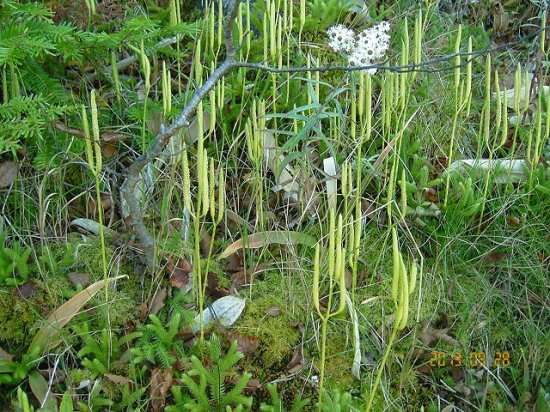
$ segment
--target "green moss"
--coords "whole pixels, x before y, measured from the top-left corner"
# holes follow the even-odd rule
[[[89,273],[90,283],[104,278],[101,266],[101,254],[99,242],[94,240],[84,240],[79,236],[71,236],[66,244],[54,244],[42,249],[39,257],[40,271],[36,264],[31,265],[31,272],[29,277],[35,279],[34,286],[36,294],[25,299],[15,295],[11,289],[6,288],[0,292],[0,347],[12,354],[19,354],[25,351],[44,318],[68,300],[67,294],[77,292],[66,276],[68,270]],[[137,316],[137,306],[141,303],[143,287],[148,287],[149,280],[143,284],[140,279],[133,274],[133,265],[112,258],[113,251],[108,249],[108,260],[111,264],[112,273],[128,275],[128,279],[117,282],[116,289],[109,288],[109,304],[105,305],[105,295],[100,291],[84,308],[95,308],[88,314],[76,316],[71,322],[78,322],[80,316],[90,316],[92,330],[105,328],[108,319],[112,328],[122,328],[126,321]]]
[[[325,375],[329,383],[333,383],[335,387],[348,388],[354,383],[354,378],[351,373],[351,369],[353,360],[353,352],[352,341],[346,338],[346,334],[344,330],[336,331],[329,326],[329,333],[327,339],[327,345],[326,349],[327,357],[325,365]],[[316,367],[320,370],[320,356],[315,356],[316,362]]]
[[[0,346],[9,353],[16,355],[24,352],[33,337],[30,332],[41,318],[41,308],[34,299],[22,299],[7,291],[3,291],[0,295]]]
[[[280,361],[282,357],[290,356],[294,347],[300,340],[300,333],[292,323],[303,321],[304,313],[303,309],[296,309],[292,312],[292,305],[288,305],[290,298],[289,293],[292,288],[294,293],[301,291],[297,283],[295,288],[286,287],[280,273],[268,273],[263,280],[255,281],[252,288],[252,299],[247,300],[245,314],[238,323],[236,329],[241,333],[260,337],[262,346],[261,355],[263,366],[267,368]],[[280,310],[280,314],[276,316],[267,315],[268,310],[277,306]],[[306,300],[295,297],[302,302]]]

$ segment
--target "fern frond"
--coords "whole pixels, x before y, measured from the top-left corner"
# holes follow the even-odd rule
[[[199,376],[199,385],[188,375],[184,375],[181,379],[182,383],[184,384],[195,399],[190,401],[185,405],[187,409],[193,410],[187,405],[201,407],[202,409],[197,410],[209,410],[210,404],[208,397],[206,395],[206,380],[204,376]]]
[[[223,398],[223,404],[224,406],[233,404],[237,405],[241,404],[251,408],[252,402],[252,398],[246,396],[242,394],[242,392],[253,375],[245,371],[241,377],[238,382]]]
[[[21,77],[26,88],[29,94],[40,95],[55,103],[63,103],[67,101],[68,94],[67,92],[58,80],[51,77],[43,70],[41,66],[31,59],[27,59],[24,70],[21,71]]]

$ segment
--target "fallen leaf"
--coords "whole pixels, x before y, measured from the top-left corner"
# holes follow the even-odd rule
[[[428,323],[422,330],[418,336],[419,340],[428,346],[432,345],[440,340],[453,346],[460,346],[460,343],[458,341],[447,334],[448,329],[438,329],[433,327]]]
[[[369,200],[370,199],[362,198],[361,201],[361,205],[362,215],[367,219],[372,219],[375,217],[376,209],[374,202]]]
[[[223,259],[244,248],[259,248],[271,244],[277,244],[292,245],[301,244],[306,246],[313,247],[317,244],[317,239],[311,236],[302,233],[289,231],[269,231],[265,232],[260,232],[252,234],[246,239],[241,239],[228,246],[218,257],[218,259]]]
[[[166,287],[158,290],[157,291],[154,296],[149,306],[149,308],[148,313],[151,314],[156,315],[164,306],[168,291]]]
[[[506,217],[507,222],[512,226],[521,226],[521,221],[518,217],[509,215],[509,216]]]
[[[305,358],[304,360],[302,345],[300,344],[295,347],[291,361],[288,364],[286,368],[286,372],[290,374],[293,374],[298,372],[304,367],[305,363]]]
[[[108,193],[103,192],[100,193],[101,205],[104,216],[108,213],[112,206],[112,196]],[[96,202],[96,197],[95,193],[89,197],[88,202],[88,210],[91,216],[97,217],[98,212]]]
[[[266,311],[266,315],[271,317],[275,317],[281,314],[281,309],[277,306],[273,306]]]
[[[179,258],[175,265],[174,262],[171,258],[167,258],[167,270],[169,274],[169,284],[173,287],[180,289],[184,289],[188,290],[191,286],[191,274],[192,268],[190,264],[187,259],[183,258]]]
[[[129,138],[131,137],[131,135],[122,133],[106,132],[101,135],[101,140],[105,141],[106,142],[117,141]]]
[[[422,364],[424,365],[420,365],[416,368],[418,372],[422,373],[423,374],[431,374],[432,372],[432,367],[428,364]]]
[[[212,238],[210,235],[206,234],[201,238],[200,243],[201,256],[206,259],[210,253],[211,244],[212,242]]]
[[[106,159],[110,158],[118,154],[118,150],[116,141],[108,141],[103,144],[102,143],[101,150],[102,156],[105,160]]]
[[[144,321],[147,317],[148,308],[148,304],[146,302],[142,302],[141,304],[137,306],[137,308],[139,315],[139,319],[142,321]]]
[[[451,376],[456,383],[460,382],[460,381],[465,379],[465,373],[464,368],[456,366],[452,367],[451,366],[450,373],[451,371]]]
[[[499,184],[520,182],[528,177],[526,172],[529,168],[528,164],[525,160],[519,159],[462,159],[453,162],[448,169],[449,172],[457,172],[464,173],[473,170],[479,175],[483,175],[489,173],[494,177],[494,182]]]
[[[95,235],[100,235],[100,224],[94,220],[83,218],[78,218],[71,221],[69,225],[75,226],[87,232],[89,232]],[[117,235],[117,232],[107,227],[103,226],[103,231],[105,236],[114,237]]]
[[[39,349],[39,351],[50,350],[59,345],[63,341],[57,337],[61,330],[74,316],[78,314],[80,310],[89,300],[110,283],[123,278],[128,278],[124,275],[98,281],[92,284],[82,291],[78,293],[58,308],[48,318],[43,326],[37,332],[28,348],[27,353],[31,354]]]
[[[301,186],[296,175],[295,171],[289,163],[284,161],[285,158],[283,154],[277,155],[278,150],[273,133],[264,130],[264,139],[263,144],[264,150],[264,154],[270,169],[276,176],[277,187],[281,187],[294,203],[298,203]]]
[[[0,349],[0,359],[5,360],[11,361],[14,357],[14,355],[12,355],[7,352],[1,348]]]
[[[484,256],[482,260],[484,264],[490,264],[498,262],[506,259],[507,255],[507,253],[503,252],[493,252]]]
[[[199,125],[196,115],[191,122],[189,126],[183,129],[183,134],[186,145],[192,145],[198,139]],[[203,128],[204,133],[210,132],[210,112],[206,108],[203,112]],[[177,140],[181,139],[178,133]]]
[[[469,398],[471,394],[471,389],[467,386],[466,382],[462,381],[455,385],[454,390],[467,398]]]
[[[152,399],[152,411],[159,411],[164,410],[165,405],[167,396],[173,384],[173,379],[171,370],[162,371],[158,368],[154,368],[151,374],[150,392],[150,396]]]
[[[89,274],[84,272],[68,272],[67,276],[72,285],[76,288],[80,285],[80,286],[85,288],[89,286],[90,283]]]
[[[438,195],[436,190],[432,188],[429,188],[426,193],[426,199],[431,202],[433,203],[437,203],[438,201]]]
[[[16,163],[9,161],[0,164],[0,188],[9,186],[14,183],[18,175],[19,167]]]
[[[346,302],[350,314],[350,318],[352,322],[353,329],[354,351],[354,357],[351,369],[352,374],[356,379],[360,380],[360,371],[362,355],[360,345],[359,322],[356,309],[354,304],[353,304],[348,292],[346,292]]]
[[[132,385],[134,384],[134,381],[124,376],[113,374],[107,373],[103,375],[112,382],[116,384],[116,385],[123,386],[127,384],[131,386]]]
[[[14,294],[19,297],[23,299],[27,299],[36,295],[37,293],[35,282],[31,280],[21,285],[16,287]]]
[[[207,326],[214,321],[219,321],[224,326],[230,326],[239,318],[245,307],[245,300],[234,296],[225,296],[215,301],[203,311],[203,325]],[[200,330],[200,314],[195,317],[192,327],[193,331],[196,332]]]
[[[255,391],[262,388],[262,386],[259,380],[257,379],[253,379],[249,380],[245,388],[245,390],[251,391]],[[239,377],[236,378],[239,379]]]
[[[206,296],[217,299],[230,294],[226,289],[221,288],[219,285],[218,279],[215,273],[209,272],[207,276],[207,283],[205,293],[206,291]]]
[[[233,288],[237,289],[246,285],[249,285],[252,281],[255,275],[260,272],[264,270],[269,266],[264,262],[259,264],[252,270],[248,269],[248,270],[244,269],[238,272],[233,273],[230,278]]]
[[[241,253],[234,253],[227,258],[226,267],[225,265],[224,271],[230,273],[234,273],[243,270],[243,258]]]
[[[509,25],[510,21],[509,14],[505,10],[502,4],[498,1],[493,3],[493,29],[495,34],[502,35],[507,32]]]
[[[160,112],[151,112],[147,121],[146,122],[147,127],[150,133],[154,136],[159,135],[161,125],[163,125],[163,114]],[[137,89],[138,93],[138,99],[142,101],[145,96],[144,91],[141,87]],[[143,98],[139,97],[143,94]]]
[[[227,339],[232,342],[235,341],[237,342],[237,350],[245,355],[253,353],[257,350],[260,344],[260,338],[257,336],[251,336],[225,330],[226,329],[219,325],[218,329],[223,335]]]

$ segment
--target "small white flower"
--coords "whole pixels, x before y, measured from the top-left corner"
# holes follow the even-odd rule
[[[389,22],[382,22],[372,27],[364,30],[355,37],[353,32],[341,25],[332,27],[328,30],[328,34],[331,39],[329,46],[336,51],[343,51],[348,53],[348,62],[354,66],[367,66],[383,58],[389,47],[390,43],[389,26]],[[366,70],[370,74],[376,74],[376,68]]]
[[[337,52],[342,51],[348,53],[352,51],[355,46],[355,36],[352,30],[347,28],[342,25],[338,25],[332,27],[328,29],[327,33],[330,39],[329,45],[333,50]]]

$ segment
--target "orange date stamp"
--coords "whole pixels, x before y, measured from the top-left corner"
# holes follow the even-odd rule
[[[457,351],[449,353],[441,351],[433,351],[428,364],[432,367],[441,367],[439,368],[450,366],[458,367],[483,368],[503,368],[511,366],[512,358],[509,351],[495,351],[493,355],[482,351],[478,352],[469,352],[465,353]]]

